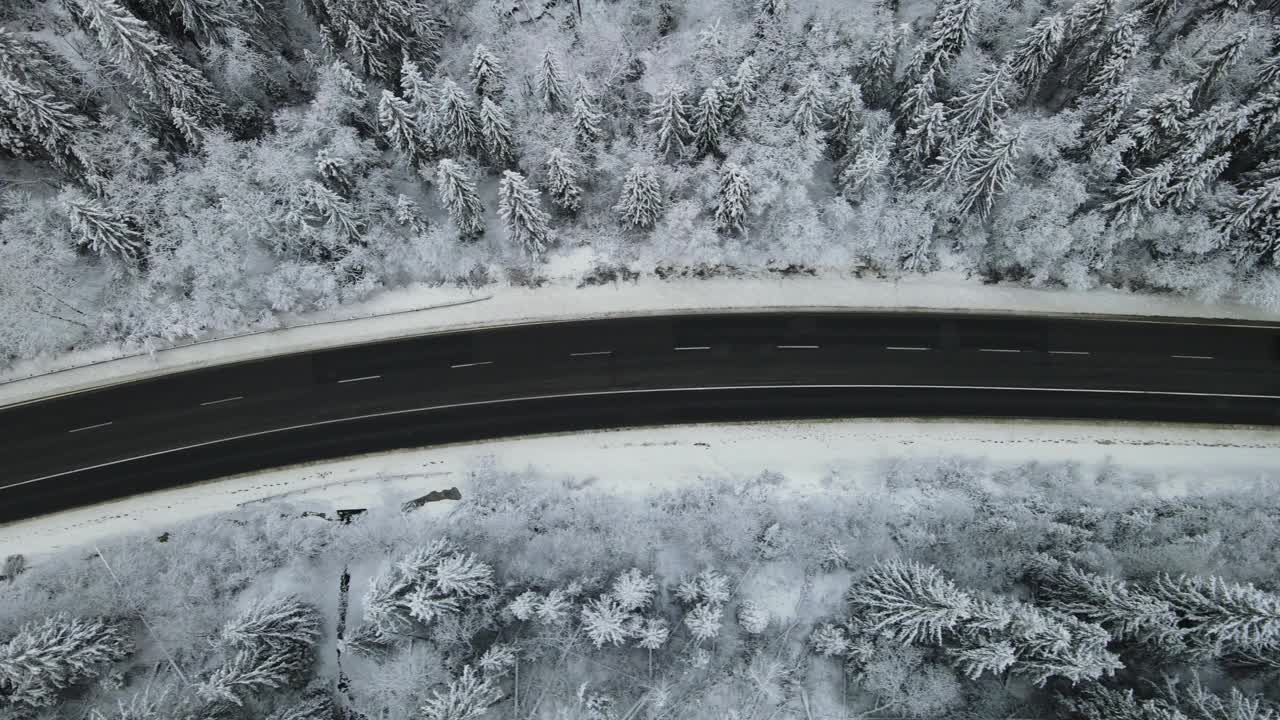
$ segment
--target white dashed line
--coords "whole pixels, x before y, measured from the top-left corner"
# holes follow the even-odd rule
[[[980,348],[979,351],[981,352],[1000,353],[1019,353],[1022,351],[1019,349],[1013,349],[991,348]]]
[[[244,396],[235,396],[217,400],[209,401],[200,403],[200,406],[210,406],[244,399]]]
[[[886,346],[885,349],[891,351],[929,351],[933,348],[917,346]]]
[[[592,356],[611,355],[613,351],[609,350],[602,351],[580,352],[570,353],[570,357],[583,357]]]
[[[709,346],[682,346],[672,348],[676,351],[703,351],[711,349]]]
[[[113,424],[113,421],[110,421],[88,426],[86,426],[74,429],[68,431],[68,433],[74,433],[93,429],[108,426]]]
[[[1212,360],[1215,358],[1212,356],[1196,355],[1178,355],[1177,354],[1169,356],[1178,359],[1205,360]]]
[[[1047,352],[1050,354],[1063,355],[1089,355],[1092,354],[1088,351],[1075,351],[1055,350],[1051,350]]]
[[[818,349],[821,347],[818,345],[777,345],[776,347],[779,349]]]
[[[490,365],[493,364],[493,361],[481,361],[483,362],[478,362],[455,364],[449,366],[454,369],[473,367]]]
[[[365,376],[353,378],[338,380],[338,384],[358,382],[377,379],[381,378],[381,375],[371,375],[369,376]]]

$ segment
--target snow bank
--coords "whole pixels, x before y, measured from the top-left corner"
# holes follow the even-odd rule
[[[1280,465],[1280,430],[1270,428],[1014,421],[970,422],[935,420],[857,420],[803,423],[708,424],[542,436],[396,452],[288,468],[148,494],[0,526],[0,558],[15,551],[31,555],[83,545],[117,534],[152,531],[158,535],[180,522],[254,503],[284,498],[297,506],[324,512],[350,508],[392,507],[432,491],[457,487],[467,496],[467,470],[490,457],[504,467],[530,467],[548,474],[573,476],[609,492],[645,495],[688,484],[704,477],[753,477],[768,469],[785,474],[790,491],[806,494],[822,493],[834,477],[846,484],[880,483],[882,462],[906,456],[924,459],[951,456],[984,457],[995,463],[1074,461],[1088,464],[1111,463],[1160,474],[1160,492],[1176,496],[1212,486],[1273,476]],[[426,507],[438,513],[453,503],[443,502]]]
[[[1280,314],[1244,306],[1202,304],[1183,299],[1101,290],[1077,292],[982,284],[953,275],[937,274],[894,282],[835,276],[806,276],[661,280],[654,278],[578,288],[570,278],[582,276],[581,262],[567,257],[556,281],[540,288],[497,286],[476,291],[420,286],[388,291],[368,301],[327,311],[280,319],[287,328],[209,340],[134,356],[121,346],[102,346],[61,356],[19,363],[0,374],[0,406],[207,366],[336,346],[491,325],[605,317],[632,314],[800,309],[858,309],[1008,312],[1102,316],[1138,316],[1199,321],[1280,321]]]

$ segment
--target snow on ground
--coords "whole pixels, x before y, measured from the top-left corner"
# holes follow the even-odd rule
[[[579,258],[558,269],[561,278],[541,288],[495,286],[473,291],[451,288],[419,286],[386,292],[368,301],[308,315],[279,318],[285,328],[205,341],[139,355],[121,346],[102,346],[61,356],[22,362],[0,373],[0,406],[183,370],[327,347],[490,325],[639,314],[794,309],[851,309],[956,310],[1119,316],[1154,316],[1193,319],[1280,321],[1280,314],[1237,305],[1207,305],[1183,299],[1102,290],[1078,292],[983,284],[955,275],[937,274],[894,282],[827,275],[819,276],[689,279],[666,282],[655,278],[578,288],[572,278],[582,277]]]
[[[1071,461],[1092,464],[1109,462],[1159,473],[1163,479],[1161,491],[1176,495],[1219,483],[1253,481],[1273,474],[1280,465],[1280,429],[1241,427],[1021,421],[856,420],[798,423],[709,424],[550,435],[395,452],[288,468],[154,493],[0,526],[0,557],[17,551],[30,555],[82,545],[119,533],[164,532],[167,527],[203,515],[230,510],[251,503],[286,500],[301,508],[327,512],[349,508],[376,508],[392,513],[402,502],[454,486],[467,496],[467,470],[490,458],[507,468],[531,467],[551,476],[571,475],[609,492],[648,494],[708,477],[752,477],[767,469],[785,474],[788,488],[798,493],[822,493],[831,477],[876,484],[879,463],[903,455],[924,458],[948,456],[985,457],[996,463]],[[448,501],[426,506],[429,512],[447,512]]]

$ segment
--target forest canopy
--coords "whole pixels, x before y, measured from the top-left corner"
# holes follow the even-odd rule
[[[484,282],[507,275],[528,280],[552,254],[587,246],[599,261],[646,272],[675,268],[819,268],[894,276],[946,268],[982,278],[1070,288],[1109,286],[1280,305],[1277,245],[1280,239],[1280,59],[1274,5],[1264,0],[942,0],[624,0],[13,0],[0,7],[0,312],[0,349],[8,360],[101,340],[172,338],[266,322],[276,313],[324,308],[405,283]]]

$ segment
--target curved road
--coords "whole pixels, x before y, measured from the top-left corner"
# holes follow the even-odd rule
[[[0,523],[167,486],[295,463],[373,451],[531,433],[679,422],[851,416],[952,416],[1080,418],[1280,424],[1280,325],[901,313],[803,312],[648,317],[523,325],[428,336],[286,356],[184,373],[0,409]]]

